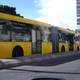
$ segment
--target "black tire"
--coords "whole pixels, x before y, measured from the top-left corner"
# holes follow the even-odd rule
[[[17,46],[13,49],[12,53],[12,57],[19,57],[24,56],[23,48],[19,46]]]
[[[79,51],[79,46],[77,46],[77,51]]]
[[[66,46],[62,45],[61,50],[61,52],[65,52],[65,47]]]

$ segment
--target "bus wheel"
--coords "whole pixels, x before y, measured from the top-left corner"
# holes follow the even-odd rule
[[[61,52],[65,52],[65,47],[66,46],[62,45],[61,50]]]
[[[79,46],[77,46],[77,51],[79,51]]]
[[[12,53],[12,57],[19,57],[24,56],[24,53],[22,47],[18,46],[17,46],[13,49]]]

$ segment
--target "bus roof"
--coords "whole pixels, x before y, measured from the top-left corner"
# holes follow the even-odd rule
[[[31,24],[37,26],[48,27],[52,26],[50,24],[38,21],[25,18],[24,18],[17,16],[13,15],[0,12],[0,19],[13,21],[19,22],[27,24]]]
[[[63,28],[61,27],[57,27],[57,29],[65,33],[75,34],[75,31],[68,29]]]

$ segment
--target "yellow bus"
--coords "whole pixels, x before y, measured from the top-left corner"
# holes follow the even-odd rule
[[[15,57],[28,56],[36,55],[38,54],[43,55],[47,55],[52,53],[52,49],[51,34],[51,30],[50,32],[51,28],[50,29],[51,25],[46,23],[41,22],[29,19],[26,19],[21,17],[8,14],[2,13],[0,11],[0,58],[11,58]]]

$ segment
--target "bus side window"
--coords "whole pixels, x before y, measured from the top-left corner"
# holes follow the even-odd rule
[[[49,29],[50,28],[43,28],[42,31],[42,41],[46,42],[51,41],[51,33]]]
[[[6,25],[0,24],[0,41],[9,41],[9,30],[8,30]]]
[[[31,31],[29,30],[24,29],[21,25],[21,27],[18,26],[17,28],[16,25],[12,32],[12,41],[24,41],[22,42],[27,41],[31,41]]]

